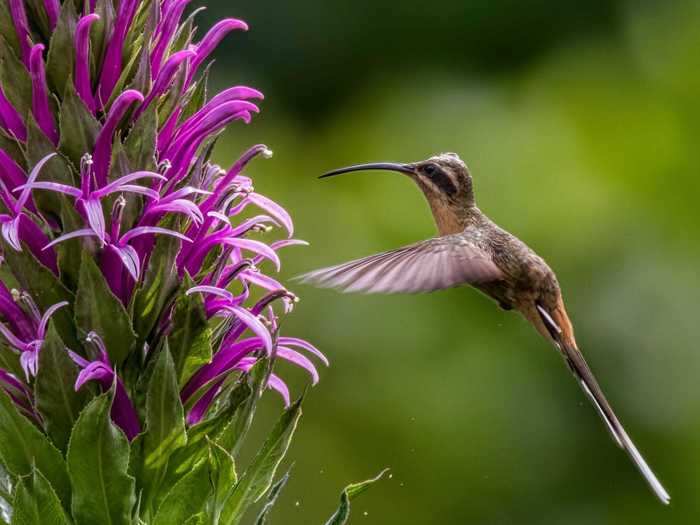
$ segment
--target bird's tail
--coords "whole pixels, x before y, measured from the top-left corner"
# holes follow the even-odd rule
[[[639,452],[619,421],[603,393],[597,381],[576,344],[570,322],[563,307],[554,309],[550,315],[542,306],[537,305],[538,312],[550,334],[561,351],[565,361],[603,420],[616,443],[625,450],[658,498],[665,504],[669,504],[670,496]]]

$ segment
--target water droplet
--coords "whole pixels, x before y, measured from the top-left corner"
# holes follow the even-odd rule
[[[298,507],[300,506],[300,501],[296,500],[298,501],[295,501],[295,506]]]
[[[366,516],[368,516],[368,512],[366,511],[364,511],[363,515]]]
[[[388,476],[389,479],[392,479],[393,478],[393,474],[391,472]]]

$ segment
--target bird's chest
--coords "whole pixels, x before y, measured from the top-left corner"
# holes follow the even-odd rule
[[[492,239],[491,246],[492,257],[504,274],[503,279],[488,286],[492,296],[498,300],[502,307],[518,307],[522,304],[531,304],[556,293],[558,286],[555,276],[545,261],[526,245],[517,239],[509,235]]]

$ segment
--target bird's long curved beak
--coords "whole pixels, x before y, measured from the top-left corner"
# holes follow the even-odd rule
[[[379,163],[370,163],[354,165],[330,171],[318,177],[320,178],[324,178],[346,173],[355,171],[376,170],[393,171],[411,174],[415,173],[415,167],[411,164],[391,163],[385,162]]]

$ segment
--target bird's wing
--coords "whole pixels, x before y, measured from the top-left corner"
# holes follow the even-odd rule
[[[663,503],[668,504],[670,500],[670,496],[646,462],[620,423],[586,361],[574,342],[569,339],[552,316],[540,304],[536,306],[544,323],[561,351],[567,364],[605,423],[613,438],[618,445],[626,451],[655,494]],[[558,312],[552,312],[556,318]]]
[[[431,239],[394,250],[381,253],[327,268],[317,270],[297,277],[300,281],[322,287],[338,289],[345,292],[386,293],[416,293],[448,288],[464,284],[478,284],[495,281],[503,278],[503,274],[489,255],[463,234],[456,234]]]

